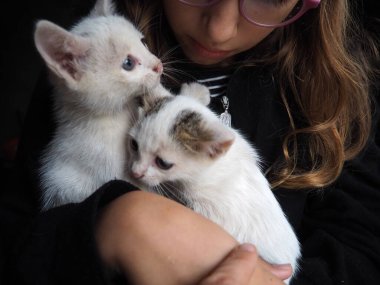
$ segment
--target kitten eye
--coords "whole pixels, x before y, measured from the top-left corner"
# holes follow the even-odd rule
[[[137,152],[139,148],[138,145],[137,141],[135,139],[131,139],[130,143],[131,149],[135,152]]]
[[[157,156],[155,160],[156,165],[161,169],[164,170],[168,170],[175,164],[167,162],[162,159],[158,156]]]
[[[126,59],[124,60],[122,64],[122,68],[126,70],[126,71],[130,71],[133,70],[137,63],[137,60],[133,57],[129,55],[128,55]]]

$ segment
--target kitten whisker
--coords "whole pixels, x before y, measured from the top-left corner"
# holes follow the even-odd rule
[[[144,24],[141,29],[143,31],[150,30],[151,28],[152,27],[157,24],[152,21],[154,19],[152,19],[150,20],[145,23]]]
[[[173,192],[169,189],[168,189],[162,184],[160,184],[153,187],[153,190],[160,195],[173,200],[176,201],[178,201],[179,197]]]
[[[151,187],[150,191],[151,189],[151,191],[160,195],[166,197],[165,193],[163,192],[162,191],[160,187],[158,186],[160,185],[156,185],[156,186]]]
[[[168,50],[163,54],[161,55],[160,53],[158,56],[161,60],[163,63],[168,59],[169,59],[172,54],[174,54],[175,51],[180,48],[180,45],[177,45],[173,47]]]
[[[166,71],[163,73],[171,73],[181,75],[183,75],[187,77],[193,77],[195,81],[195,77],[186,72],[182,70],[171,67],[168,67],[164,69]]]
[[[142,10],[141,8],[139,9],[134,9],[135,12],[133,16],[134,16],[134,23],[135,23],[139,26],[140,26],[141,23],[140,22],[141,20]],[[142,29],[142,27],[139,27],[140,28],[138,29]]]
[[[137,26],[140,31],[145,31],[145,30],[150,28],[154,24],[153,21],[160,15],[155,15],[149,18],[149,19],[141,17],[144,15],[143,8],[139,7],[138,9],[135,9],[134,18],[134,24],[135,22]]]
[[[195,81],[196,79],[188,73],[182,70],[176,68],[170,67],[172,66],[166,67],[164,65],[164,70],[163,75],[164,79],[165,77],[177,84],[180,84],[178,77],[182,77],[191,78]]]
[[[166,197],[170,198],[174,198],[174,200],[182,204],[186,205],[186,202],[183,196],[183,195],[180,194],[180,189],[176,188],[172,183],[168,182],[164,182],[160,184],[162,188],[166,190],[167,193],[168,191],[170,195]]]
[[[163,64],[174,63],[188,64],[192,62],[191,61],[187,59],[181,59],[170,57],[169,56],[168,54],[165,58],[165,61],[164,59]],[[170,61],[168,60],[171,59]],[[162,60],[162,57],[161,58]]]
[[[164,78],[165,77],[176,84],[180,84],[182,82],[174,76],[171,75],[166,73],[163,73]]]

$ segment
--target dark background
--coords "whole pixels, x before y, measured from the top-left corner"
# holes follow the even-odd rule
[[[2,2],[1,30],[1,34],[0,81],[0,157],[1,163],[13,159],[13,155],[17,145],[17,140],[22,130],[24,119],[36,81],[43,67],[43,63],[36,51],[33,42],[33,33],[34,25],[37,19],[48,19],[68,28],[72,23],[67,22],[67,18],[73,19],[74,13],[81,13],[86,14],[86,11],[81,10],[80,3],[86,2],[95,0],[69,0],[63,1],[41,0],[27,1],[15,1],[11,2],[7,1]],[[350,0],[356,2],[358,13],[364,12],[365,17],[371,16],[380,17],[380,0]]]
[[[9,139],[16,138],[20,135],[24,119],[32,93],[41,70],[44,66],[42,60],[34,47],[33,38],[34,25],[38,19],[47,19],[52,21],[65,27],[68,27],[74,23],[69,23],[67,19],[71,19],[75,18],[75,14],[87,14],[80,6],[89,6],[82,3],[87,2],[93,2],[96,0],[67,0],[63,1],[39,0],[26,0],[22,1],[4,1],[2,4],[2,11],[0,19],[1,23],[1,28],[0,87],[1,92],[0,99],[0,146],[3,146]]]

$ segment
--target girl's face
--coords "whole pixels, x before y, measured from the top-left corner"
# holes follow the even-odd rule
[[[252,25],[240,15],[239,8],[239,1],[235,0],[224,0],[210,6],[204,7],[195,7],[184,4],[176,0],[163,0],[165,14],[177,40],[181,46],[186,56],[195,63],[206,65],[217,64],[227,61],[233,56],[249,49],[255,46],[274,30],[272,28],[264,28]]]

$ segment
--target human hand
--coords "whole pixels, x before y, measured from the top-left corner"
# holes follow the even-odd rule
[[[290,265],[279,265],[273,266],[262,260],[258,255],[254,246],[249,244],[244,244],[236,247],[230,253],[213,272],[198,284],[201,285],[212,285],[216,284],[220,285],[229,284],[243,285],[254,284],[258,285],[263,284],[285,284],[281,281],[288,279],[292,273],[292,269]]]

